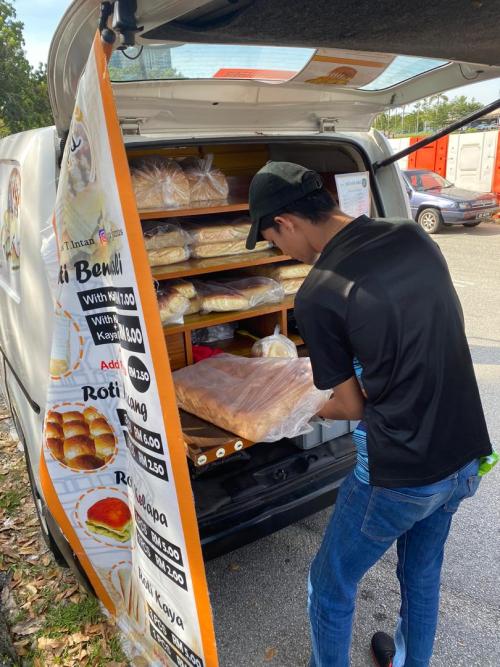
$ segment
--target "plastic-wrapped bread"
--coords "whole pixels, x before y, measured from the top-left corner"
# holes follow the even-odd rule
[[[252,346],[251,353],[251,357],[268,357],[291,358],[297,358],[298,356],[296,345],[293,341],[280,333],[280,328],[278,324],[275,329],[273,334],[259,340]]]
[[[248,298],[230,286],[217,283],[207,283],[195,282],[197,292],[201,299],[200,311],[204,313],[215,312],[225,312],[237,310],[246,310],[250,308],[250,302]]]
[[[174,224],[156,221],[148,221],[143,223],[143,234],[145,246],[147,250],[152,250],[161,249],[169,247],[176,247],[189,245],[191,238],[185,230]]]
[[[271,279],[260,277],[242,279],[222,282],[195,282],[196,291],[202,298],[201,311],[206,313],[211,312],[220,312],[238,310],[243,310],[267,303],[278,303],[284,298],[284,290],[279,283]]]
[[[132,168],[131,175],[138,208],[143,209],[187,207],[190,203],[190,188],[188,179],[177,162],[173,160],[164,160],[156,158],[151,160],[142,160],[139,166]]]
[[[191,281],[183,279],[179,279],[177,280],[169,281],[165,283],[165,286],[176,290],[180,294],[188,299],[194,299],[197,295],[196,290],[194,285]]]
[[[167,265],[186,261],[190,256],[189,246],[175,246],[154,250],[149,250],[147,253],[150,266],[153,267]]]
[[[256,274],[266,276],[281,281],[285,280],[302,278],[303,279],[308,275],[312,268],[312,265],[301,263],[295,262],[285,262],[273,265],[256,267],[252,268],[252,272]]]
[[[305,279],[306,278],[290,278],[292,279],[287,279],[280,281],[286,295],[293,295],[297,293]]]
[[[212,167],[213,155],[209,155],[204,158],[186,158],[180,162],[189,183],[190,191],[190,198],[192,203],[203,202],[218,202],[222,203],[226,201],[229,193],[229,188],[227,180],[221,170]]]
[[[319,411],[330,395],[330,391],[320,391],[314,387],[309,358],[286,359],[270,358],[256,358],[250,359],[233,355],[222,354],[202,361],[192,366],[188,366],[173,373],[178,406],[182,409],[253,442],[272,442],[285,437],[292,438],[306,431],[309,420]]]
[[[233,255],[246,254],[271,248],[272,244],[266,241],[261,241],[257,242],[255,248],[251,250],[246,249],[246,240],[236,240],[209,244],[193,245],[191,249],[192,256],[196,258],[206,258]]]
[[[157,295],[160,317],[162,324],[182,323],[184,315],[189,308],[189,299],[188,299],[172,288],[163,288]]]
[[[203,245],[237,241],[246,241],[251,225],[249,217],[245,216],[234,219],[226,219],[220,222],[216,222],[209,218],[195,219],[193,218],[183,222],[183,228],[189,235],[194,245]]]
[[[197,295],[189,300],[189,307],[185,314],[186,315],[196,314],[200,312],[202,305],[203,301],[201,297]]]

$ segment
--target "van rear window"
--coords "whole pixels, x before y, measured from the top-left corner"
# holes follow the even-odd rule
[[[111,80],[115,82],[182,79],[187,80],[212,79],[257,80],[272,83],[282,83],[295,79],[302,82],[339,85],[373,91],[387,88],[444,65],[448,61],[404,56],[388,56],[384,54],[369,54],[354,52],[345,52],[335,49],[319,49],[283,47],[192,44],[181,44],[173,46],[160,44],[130,48],[124,51],[118,50],[113,53],[109,64]],[[322,61],[324,70],[319,78],[314,76],[315,68]],[[348,70],[358,74],[358,76],[348,75]]]

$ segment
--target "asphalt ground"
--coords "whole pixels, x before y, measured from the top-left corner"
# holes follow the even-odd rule
[[[306,586],[308,567],[319,546],[331,510],[326,510],[274,534],[208,563],[207,570],[215,621],[221,667],[307,667],[310,647],[306,609]],[[447,546],[442,580],[440,620],[431,667],[498,667],[500,663],[500,465],[484,478],[475,497],[463,503],[455,517]],[[492,441],[500,450],[500,225],[484,224],[476,228],[450,227],[433,237],[440,246],[448,262],[465,313],[467,333]],[[392,548],[363,579],[359,588],[352,646],[351,667],[371,666],[368,649],[370,636],[377,630],[393,631],[399,607],[399,587],[395,573],[396,561],[395,552]]]

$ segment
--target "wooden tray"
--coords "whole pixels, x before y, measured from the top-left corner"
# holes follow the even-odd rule
[[[198,468],[211,462],[225,458],[255,444],[238,436],[184,411],[180,410],[181,425],[188,456]]]

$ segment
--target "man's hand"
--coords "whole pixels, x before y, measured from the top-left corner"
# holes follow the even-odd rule
[[[334,395],[323,407],[318,413],[318,416],[326,419],[341,420],[358,420],[363,418],[365,400],[361,391],[358,381],[354,375],[351,378],[334,388]]]

